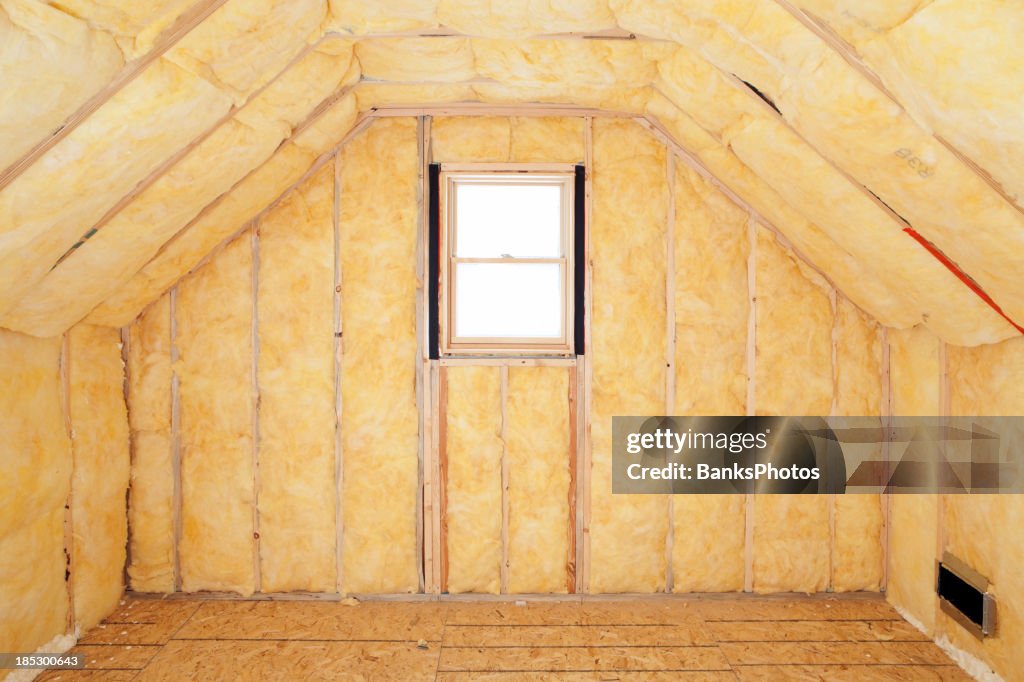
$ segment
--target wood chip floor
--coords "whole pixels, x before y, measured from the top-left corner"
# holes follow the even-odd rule
[[[317,601],[234,601],[191,599],[162,600],[129,598],[102,624],[85,634],[74,651],[87,655],[87,671],[46,671],[39,680],[175,681],[204,680],[491,680],[970,680],[946,655],[879,598],[714,598],[675,600],[529,602],[522,607],[509,602],[367,602],[356,605]]]

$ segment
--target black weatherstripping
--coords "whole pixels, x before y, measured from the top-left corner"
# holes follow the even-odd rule
[[[586,167],[578,164],[575,168],[574,199],[574,295],[574,351],[576,355],[584,355],[585,323],[585,271],[586,259],[585,238],[587,226],[586,221]]]
[[[440,276],[440,164],[429,164],[429,234],[428,255],[429,279],[429,294],[430,304],[428,312],[429,336],[429,358],[434,359],[440,359],[439,344]]]

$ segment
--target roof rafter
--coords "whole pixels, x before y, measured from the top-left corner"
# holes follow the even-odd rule
[[[144,55],[126,64],[110,83],[96,93],[66,119],[60,127],[33,147],[0,173],[0,190],[5,188],[44,155],[77,128],[101,107],[133,81],[154,62],[170,50],[194,29],[229,0],[200,0],[163,33],[152,50]]]

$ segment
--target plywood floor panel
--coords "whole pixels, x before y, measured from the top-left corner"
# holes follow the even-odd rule
[[[457,680],[644,680],[930,680],[948,682],[969,679],[943,652],[905,621],[877,595],[765,597],[707,595],[684,598],[616,599],[568,597],[563,601],[365,601],[356,603],[307,599],[246,600],[180,597],[159,599],[129,596],[103,624],[86,633],[74,651],[87,654],[87,670],[47,672],[39,678],[47,682],[87,680],[108,681],[334,679]]]

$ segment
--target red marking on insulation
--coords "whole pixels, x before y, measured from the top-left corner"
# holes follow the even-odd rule
[[[1024,328],[1012,320],[990,296],[968,275],[962,270],[940,250],[933,244],[911,227],[907,227],[903,230],[918,242],[969,288],[1019,332],[1024,336]]]

